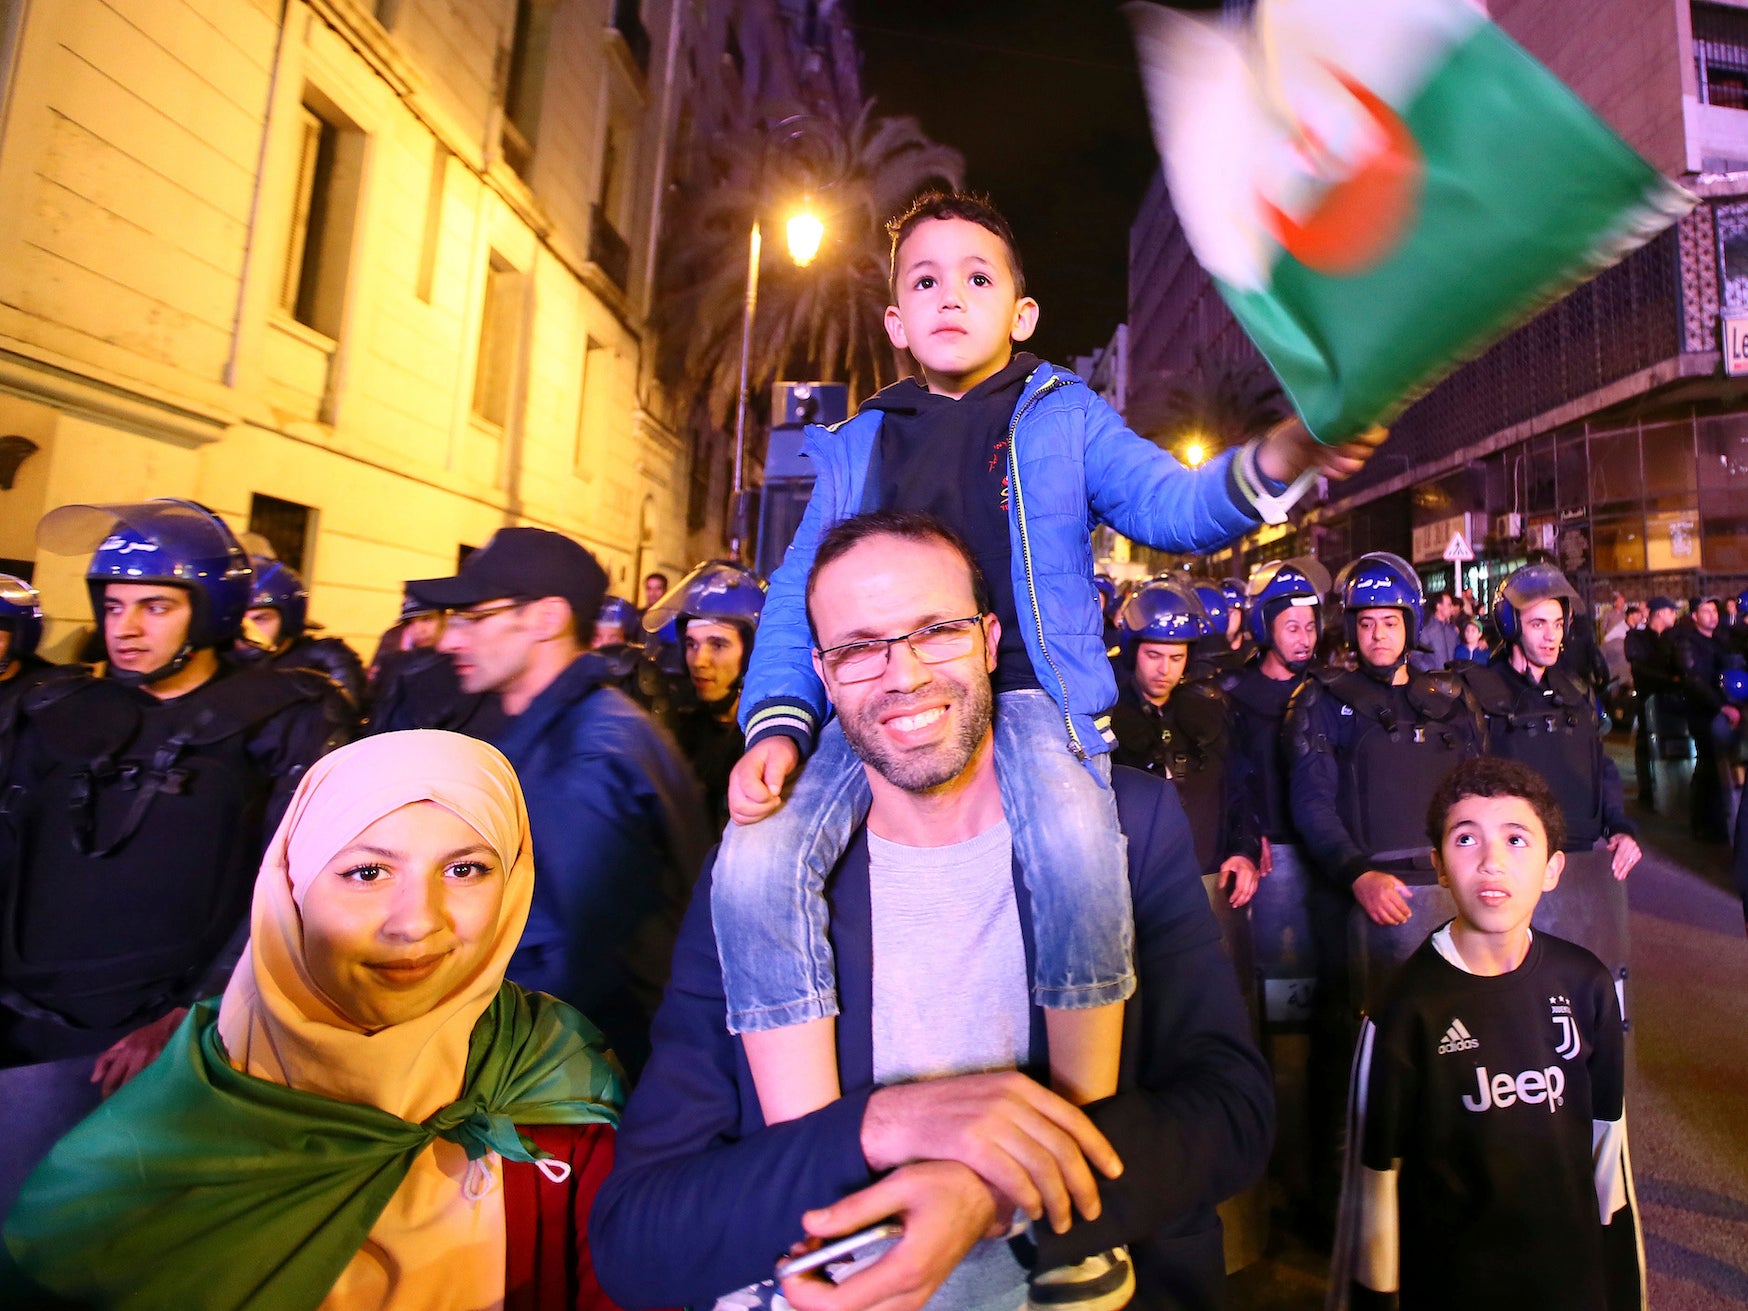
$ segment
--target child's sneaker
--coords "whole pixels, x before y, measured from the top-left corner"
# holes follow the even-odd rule
[[[1028,1308],[1032,1311],[1118,1311],[1129,1303],[1135,1291],[1134,1271],[1127,1247],[1118,1247],[1095,1255],[1075,1265],[1036,1271],[1029,1277]]]

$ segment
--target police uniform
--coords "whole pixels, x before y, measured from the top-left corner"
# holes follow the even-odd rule
[[[1310,1170],[1316,1199],[1332,1200],[1337,1181],[1348,1055],[1352,1049],[1355,1015],[1348,959],[1350,918],[1363,914],[1352,897],[1352,884],[1361,874],[1378,869],[1413,885],[1435,883],[1424,822],[1434,790],[1459,762],[1482,754],[1485,737],[1480,712],[1457,675],[1447,671],[1414,672],[1403,684],[1384,683],[1365,670],[1318,669],[1290,696],[1286,722],[1290,808],[1300,847],[1317,871],[1308,904],[1317,982],[1306,1092],[1314,1145]],[[1409,618],[1418,619],[1419,583],[1403,562],[1383,575],[1398,574],[1414,598]],[[1350,630],[1366,599],[1350,584],[1344,599]],[[1412,648],[1415,624],[1409,623],[1408,649]]]
[[[1188,818],[1200,867],[1205,874],[1217,872],[1225,859],[1236,854],[1260,860],[1260,836],[1248,756],[1234,747],[1228,727],[1228,704],[1224,692],[1213,682],[1184,680],[1175,686],[1165,704],[1157,707],[1141,696],[1127,679],[1111,712],[1111,727],[1117,742],[1113,755],[1114,764],[1136,767],[1172,780]]]
[[[1485,736],[1481,713],[1458,675],[1445,670],[1414,673],[1404,685],[1382,684],[1365,672],[1321,669],[1303,682],[1290,698],[1286,724],[1290,756],[1290,808],[1294,827],[1330,887],[1346,892],[1359,875],[1373,869],[1395,873],[1407,882],[1431,882],[1430,847],[1425,834],[1426,809],[1437,786],[1458,762],[1482,754]]]
[[[310,635],[308,616],[309,592],[301,576],[287,564],[269,557],[251,556],[250,609],[270,609],[280,617],[276,645],[265,651],[248,643],[239,644],[240,653],[248,659],[257,653],[275,668],[311,670],[334,680],[355,707],[361,707],[367,690],[363,663],[345,642],[337,638],[318,638]]]
[[[0,1136],[0,1212],[9,1207],[22,1178],[60,1134],[95,1104],[94,1059],[120,1039],[222,986],[245,938],[247,909],[263,851],[305,768],[346,736],[352,710],[332,681],[308,672],[282,672],[217,656],[214,674],[186,691],[160,698],[150,689],[185,670],[203,653],[232,650],[249,600],[254,571],[235,536],[216,514],[192,501],[165,499],[129,505],[60,507],[38,524],[38,544],[56,553],[92,553],[85,577],[94,613],[101,616],[111,584],[156,585],[187,593],[191,614],[181,648],[156,670],[51,677],[20,699],[15,741],[0,772],[0,1105],[6,1106],[6,1132]]]
[[[730,773],[745,750],[746,740],[735,713],[745,672],[752,654],[765,599],[765,584],[751,572],[733,561],[712,560],[695,567],[645,613],[642,625],[654,658],[645,662],[642,681],[645,702],[671,732],[700,784],[711,821],[719,833],[729,824],[727,797]],[[692,621],[730,625],[741,637],[743,662],[727,696],[712,702],[700,702],[684,658],[685,633]]]
[[[1638,801],[1649,810],[1655,803],[1651,750],[1653,737],[1665,723],[1686,723],[1679,668],[1673,641],[1667,631],[1657,632],[1647,626],[1627,631],[1623,645],[1632,676],[1634,698],[1637,706],[1637,725],[1635,735],[1635,766],[1638,779]]]
[[[1489,753],[1516,760],[1536,770],[1549,784],[1561,806],[1567,829],[1567,852],[1587,852],[1602,838],[1617,833],[1636,835],[1637,827],[1626,813],[1619,771],[1605,751],[1597,709],[1583,685],[1558,664],[1544,670],[1539,682],[1513,667],[1505,648],[1486,665],[1466,664],[1459,670],[1485,716]]]
[[[23,698],[17,744],[3,781],[4,880],[0,892],[0,1066],[14,1066],[102,1051],[116,1039],[191,999],[244,917],[262,853],[304,769],[343,739],[350,711],[330,681],[305,671],[285,673],[226,662],[212,679],[171,700],[89,673],[48,682]]]
[[[724,704],[731,709],[738,702],[738,693],[723,701],[708,704],[694,701],[690,704],[671,711],[672,731],[679,748],[698,779],[713,824],[718,832],[728,823],[727,794],[729,778],[734,766],[745,750],[745,737],[732,713],[726,721],[720,717]]]
[[[1274,845],[1290,845],[1296,841],[1289,800],[1288,759],[1284,744],[1284,724],[1289,699],[1309,674],[1296,674],[1285,680],[1273,679],[1261,670],[1261,652],[1237,671],[1227,672],[1218,682],[1228,701],[1234,748],[1248,759],[1261,832]]]
[[[472,694],[465,692],[448,657],[434,649],[392,653],[379,670],[377,690],[365,731],[371,734],[416,729],[434,729],[458,732],[483,741],[492,741],[507,721],[496,694]]]
[[[366,682],[362,661],[347,643],[336,637],[312,637],[306,633],[301,635],[284,647],[268,656],[268,662],[278,670],[306,670],[322,674],[338,685],[355,707],[362,704]]]

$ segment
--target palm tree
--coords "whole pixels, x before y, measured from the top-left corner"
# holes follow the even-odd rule
[[[1288,402],[1272,372],[1258,357],[1240,358],[1198,348],[1191,367],[1172,376],[1163,399],[1161,416],[1148,435],[1159,445],[1171,447],[1193,436],[1207,444],[1209,453],[1240,442],[1266,429],[1290,413]]]
[[[853,401],[896,379],[899,366],[880,323],[888,299],[885,220],[929,184],[960,186],[964,161],[958,152],[930,140],[913,117],[877,117],[870,99],[852,111],[830,102],[765,104],[712,143],[709,189],[680,195],[663,253],[657,310],[666,373],[702,406],[706,423],[725,423],[737,395],[749,228],[756,213],[765,236],[749,374],[750,393],[761,398],[778,376],[846,381]],[[793,266],[783,245],[785,210],[805,197],[825,222],[826,235],[816,259],[804,269]]]

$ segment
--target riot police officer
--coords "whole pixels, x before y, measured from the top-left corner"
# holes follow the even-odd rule
[[[343,738],[351,710],[330,680],[312,673],[238,664],[228,658],[250,597],[251,566],[233,534],[217,516],[190,500],[157,500],[130,505],[61,507],[39,525],[39,544],[60,554],[92,550],[86,582],[106,645],[106,673],[49,680],[23,698],[17,741],[0,780],[0,1105],[6,1106],[6,1132],[0,1135],[0,1212],[8,1208],[26,1172],[73,1122],[157,1055],[189,1001],[221,986],[243,937],[246,912],[262,853],[304,769]]]
[[[591,649],[599,651],[605,648],[634,645],[641,634],[640,614],[630,601],[621,597],[610,595],[604,598],[591,639]]]
[[[36,655],[43,627],[40,599],[35,589],[23,580],[11,575],[0,574],[0,771],[4,768],[16,723],[18,706],[26,693],[62,668]]]
[[[253,576],[243,638],[237,650],[246,658],[255,652],[276,668],[312,670],[333,679],[355,706],[360,706],[366,689],[362,661],[343,640],[333,637],[315,637],[310,630],[315,627],[308,619],[309,593],[302,577],[294,570],[278,560],[257,556],[250,559]]]
[[[31,585],[12,575],[0,573],[0,697],[22,695],[23,691],[41,681],[59,667],[36,654],[44,627],[39,595]]]
[[[1494,616],[1502,641],[1487,665],[1463,662],[1460,672],[1486,717],[1488,751],[1531,766],[1547,780],[1561,804],[1567,831],[1567,878],[1583,877],[1587,863],[1609,866],[1615,878],[1624,878],[1640,857],[1635,826],[1626,813],[1619,773],[1604,749],[1601,722],[1588,687],[1558,664],[1567,623],[1581,599],[1562,572],[1552,564],[1529,564],[1507,577],[1495,601]],[[1605,838],[1608,853],[1592,863],[1592,847]]]
[[[420,594],[418,580],[406,582],[400,623],[403,641],[411,644],[407,649],[389,653],[380,666],[366,730],[369,734],[414,729],[437,729],[458,732],[486,741],[493,741],[508,719],[494,693],[466,693],[449,658],[437,648],[447,625],[446,611]]]
[[[1241,662],[1250,659],[1255,649],[1254,639],[1248,623],[1249,607],[1248,585],[1246,580],[1234,576],[1221,579],[1219,586],[1228,607],[1226,635],[1230,648],[1239,655]]]
[[[1101,573],[1095,575],[1094,584],[1099,594],[1103,623],[1104,643],[1107,653],[1115,655],[1120,644],[1120,638],[1116,625],[1116,617],[1121,608],[1119,592],[1116,582],[1109,576]]]
[[[1330,888],[1349,892],[1373,920],[1381,924],[1406,923],[1411,882],[1433,883],[1423,815],[1437,784],[1460,760],[1481,754],[1485,737],[1479,712],[1458,677],[1443,670],[1411,674],[1405,664],[1416,641],[1425,603],[1417,574],[1402,558],[1378,551],[1361,557],[1346,573],[1342,594],[1347,639],[1359,662],[1355,672],[1320,670],[1292,694],[1286,726],[1291,750],[1290,802],[1294,825]]]
[[[606,661],[610,671],[609,681],[630,695],[637,696],[638,670],[643,657],[641,617],[635,606],[625,598],[609,595],[602,602],[590,640],[590,649]]]
[[[1235,649],[1232,631],[1242,620],[1221,584],[1205,579],[1195,579],[1190,584],[1210,624],[1210,631],[1196,642],[1191,654],[1198,677],[1215,676],[1241,668],[1246,653]]]
[[[1298,846],[1289,804],[1288,759],[1284,746],[1284,724],[1288,701],[1312,669],[1321,628],[1321,598],[1331,585],[1326,570],[1312,557],[1264,563],[1250,576],[1247,623],[1257,654],[1237,670],[1224,673],[1219,682],[1230,703],[1234,746],[1248,758],[1263,841],[1263,872],[1268,876],[1261,886],[1255,909],[1258,966],[1265,976],[1309,977],[1308,873]],[[1294,957],[1292,968],[1283,956]]]
[[[1195,591],[1182,580],[1167,578],[1150,581],[1128,601],[1118,616],[1123,676],[1110,722],[1117,742],[1112,761],[1171,778],[1186,813],[1202,871],[1219,874],[1221,886],[1232,883],[1231,904],[1239,907],[1249,902],[1257,886],[1260,843],[1248,757],[1230,742],[1227,696],[1208,678],[1187,678],[1193,643],[1217,633]]]
[[[717,560],[699,565],[643,615],[644,630],[657,635],[671,624],[681,648],[694,698],[674,709],[672,727],[676,739],[702,786],[713,823],[719,831],[728,822],[727,793],[729,774],[746,747],[737,719],[741,685],[748,666],[765,597],[765,586],[754,574],[733,562]]]
[[[1313,1128],[1312,1187],[1320,1202],[1333,1199],[1339,1178],[1339,1139],[1346,1098],[1346,1073],[1356,1031],[1357,1009],[1351,993],[1348,952],[1349,915],[1356,903],[1379,926],[1408,924],[1415,886],[1436,884],[1424,820],[1434,789],[1459,762],[1482,754],[1485,733],[1479,711],[1458,676],[1447,671],[1409,672],[1406,662],[1418,639],[1424,608],[1421,584],[1411,565],[1391,553],[1362,555],[1345,569],[1338,583],[1346,638],[1357,662],[1355,669],[1317,668],[1290,697],[1285,726],[1290,756],[1289,801],[1295,830],[1318,875],[1309,900],[1317,982],[1307,1083],[1308,1108]]]

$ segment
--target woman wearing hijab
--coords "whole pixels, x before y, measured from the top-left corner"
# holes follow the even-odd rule
[[[0,1261],[0,1304],[229,1311],[550,1311],[610,1307],[594,1278],[586,1236],[587,1209],[610,1164],[623,1087],[596,1029],[568,1005],[505,982],[504,973],[529,912],[534,874],[526,808],[511,766],[493,747],[453,733],[422,731],[374,736],[321,759],[303,780],[266,856],[254,893],[250,945],[220,1001],[196,1005],[160,1059],[83,1121],[31,1176],[6,1227]]]

